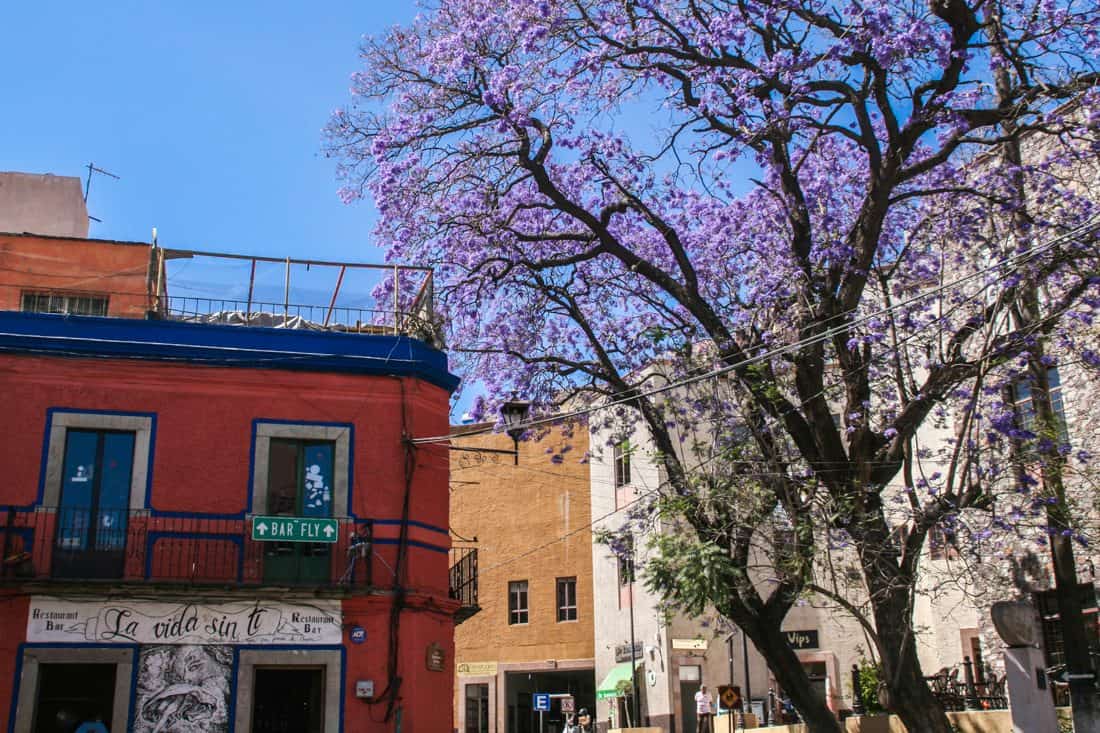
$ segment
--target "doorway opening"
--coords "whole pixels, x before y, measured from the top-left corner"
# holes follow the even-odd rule
[[[271,515],[310,518],[326,518],[332,516],[332,488],[335,444],[330,441],[309,441],[285,439],[271,439],[270,444],[267,496],[267,510]],[[331,577],[330,545],[326,543],[288,542],[264,542],[264,581],[273,583],[304,584],[323,583]]]
[[[595,677],[593,668],[584,670],[554,671],[507,672],[505,678],[505,695],[507,716],[505,720],[504,733],[539,733],[540,713],[532,709],[533,695],[537,693],[551,694],[551,710],[542,714],[542,733],[560,733],[564,728],[566,715],[561,709],[561,695],[573,696],[575,713],[584,708],[592,715],[595,711]]]
[[[33,733],[69,733],[85,722],[101,721],[108,730],[112,730],[116,674],[116,664],[47,663],[39,665],[37,696],[34,715]]]
[[[273,667],[267,668],[257,667],[255,671],[253,694],[252,732],[257,733],[322,733],[324,722],[324,668]]]
[[[802,666],[806,673],[815,696],[824,704],[828,705],[828,683],[827,666],[825,662],[821,661],[814,661],[812,662],[803,662]]]
[[[701,689],[702,681],[702,668],[698,665],[681,665],[678,672],[681,707],[681,719],[684,733],[697,733],[698,723],[695,696]]]

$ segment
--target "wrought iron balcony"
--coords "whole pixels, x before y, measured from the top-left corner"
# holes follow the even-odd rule
[[[252,518],[166,517],[145,511],[64,507],[32,509],[0,508],[0,545],[3,555],[0,582],[108,583],[177,584],[231,587],[238,586],[306,587],[341,589],[368,589],[372,584],[373,538],[371,521],[337,517],[339,530],[333,543],[259,541],[252,539]]]
[[[450,569],[449,588],[450,597],[459,601],[461,605],[455,616],[455,623],[459,624],[481,610],[478,604],[478,559],[477,548],[469,547],[453,547],[450,552],[452,565]]]

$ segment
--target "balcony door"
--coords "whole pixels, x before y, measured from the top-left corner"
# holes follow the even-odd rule
[[[332,489],[334,462],[334,443],[327,441],[309,441],[273,438],[270,442],[267,496],[267,510],[270,515],[312,518],[332,517]],[[264,581],[278,584],[322,584],[331,578],[330,545],[325,543],[265,542],[264,547]]]
[[[56,521],[53,573],[55,577],[89,578],[118,578],[123,575],[127,533],[135,438],[134,432],[70,429],[66,434],[61,492]]]

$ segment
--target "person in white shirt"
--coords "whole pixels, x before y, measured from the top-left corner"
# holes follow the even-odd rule
[[[713,702],[707,690],[706,685],[702,685],[700,689],[695,695],[697,723],[696,733],[713,733]]]

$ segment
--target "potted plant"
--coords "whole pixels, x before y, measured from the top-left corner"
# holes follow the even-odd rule
[[[865,659],[860,661],[858,668],[858,677],[859,691],[864,707],[864,714],[860,716],[860,733],[888,733],[890,729],[889,718],[882,702],[881,668],[876,664]]]

